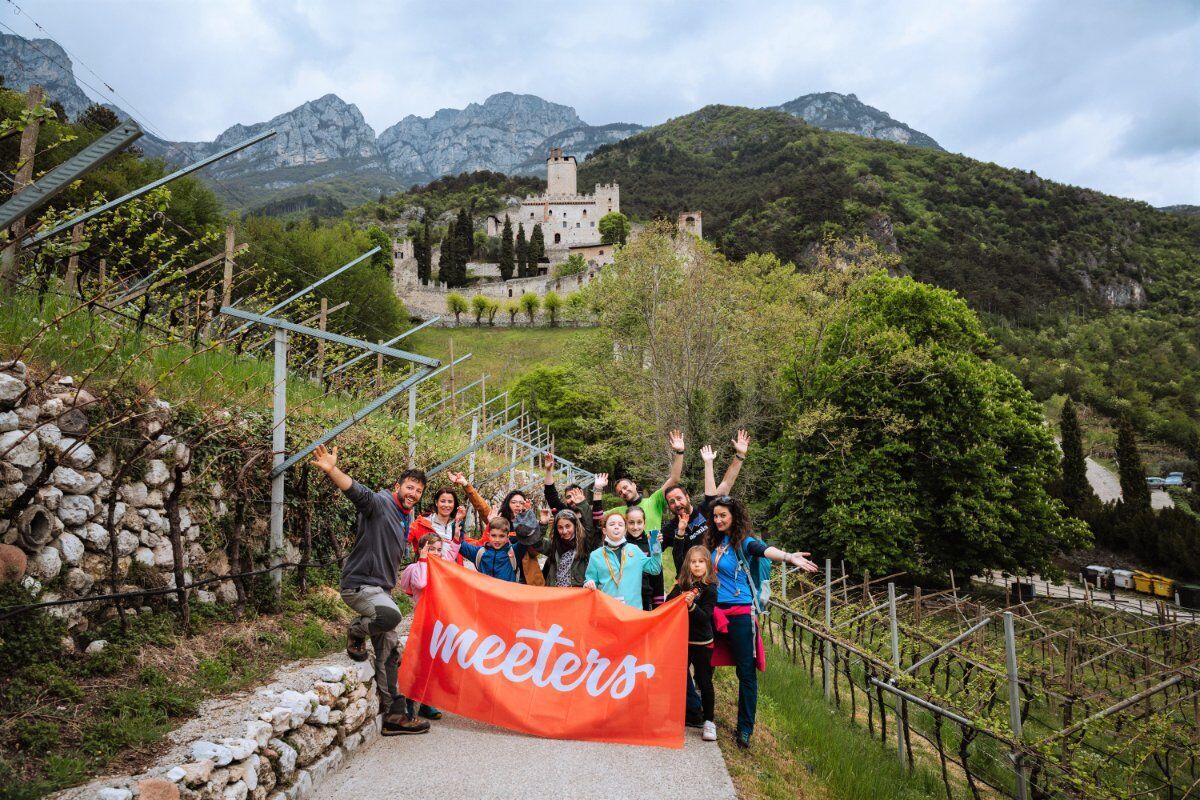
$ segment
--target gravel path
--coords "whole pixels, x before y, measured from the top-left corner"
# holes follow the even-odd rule
[[[1112,502],[1120,499],[1122,495],[1118,476],[1110,470],[1090,458],[1085,459],[1087,479],[1100,500],[1105,503]],[[1153,509],[1171,508],[1175,506],[1173,500],[1166,491],[1159,489],[1151,489],[1151,504]]]
[[[344,769],[316,788],[311,800],[344,800],[348,798],[410,797],[431,800],[470,798],[474,800],[544,800],[549,797],[576,800],[638,800],[649,797],[673,797],[694,800],[736,800],[736,794],[717,743],[701,742],[698,729],[687,729],[686,744],[682,750],[547,739],[530,736],[447,714],[425,735],[381,738],[349,759]]]

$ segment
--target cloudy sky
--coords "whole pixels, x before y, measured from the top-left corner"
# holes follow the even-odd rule
[[[219,0],[0,0],[0,23],[26,37],[44,36],[31,17],[74,56],[76,75],[103,90],[94,73],[119,93],[113,101],[171,140],[210,139],[231,124],[259,122],[331,91],[358,106],[377,133],[409,113],[427,116],[441,107],[459,107],[501,91],[526,92],[573,106],[592,125],[620,121],[654,124],[710,103],[770,106],[813,91],[852,93],[960,153],[1153,204],[1200,203],[1200,1],[908,0],[901,2],[651,2],[647,0],[464,3],[456,2]]]

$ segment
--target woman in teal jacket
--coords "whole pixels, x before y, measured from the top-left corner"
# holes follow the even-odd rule
[[[644,574],[658,575],[662,573],[661,547],[657,532],[651,532],[649,556],[634,544],[626,542],[626,520],[621,512],[608,512],[602,522],[603,544],[591,553],[585,573],[584,587],[599,590],[634,608],[642,609],[642,587]]]

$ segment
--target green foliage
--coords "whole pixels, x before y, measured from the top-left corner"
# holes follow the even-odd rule
[[[553,326],[557,324],[558,315],[562,305],[562,301],[558,294],[553,291],[548,291],[542,300],[542,305],[549,318],[550,325]]]
[[[461,294],[457,292],[450,292],[446,298],[446,303],[447,311],[455,315],[456,325],[460,320],[460,315],[468,310],[469,306],[467,299]]]
[[[545,191],[545,179],[529,176],[511,176],[483,170],[470,173],[442,177],[428,184],[411,187],[405,191],[387,196],[381,201],[369,202],[350,211],[349,216],[356,220],[376,219],[377,212],[382,211],[386,219],[395,219],[408,210],[419,207],[424,210],[426,219],[435,219],[447,211],[458,208],[472,208],[476,214],[497,213],[504,210],[507,198],[511,196],[521,197]]]
[[[534,226],[530,236],[528,250],[530,269],[531,273],[536,273],[537,266],[545,256],[545,243],[543,230],[541,224],[537,222]]]
[[[622,245],[626,243],[631,227],[628,217],[620,212],[614,211],[604,215],[598,222],[598,230],[601,235],[601,243]]]
[[[1098,499],[1087,480],[1085,459],[1079,423],[1073,402],[1069,396],[1064,403],[1060,418],[1060,433],[1063,456],[1061,463],[1061,497],[1068,508],[1077,515],[1085,507],[1097,503]]]
[[[525,292],[519,300],[520,310],[526,314],[531,325],[532,325],[541,306],[541,300],[537,295],[531,292]]]
[[[117,126],[121,122],[116,113],[109,108],[100,104],[92,103],[76,118],[76,123],[86,128],[100,132],[108,132]]]
[[[501,238],[501,247],[498,265],[502,279],[506,281],[512,278],[514,267],[514,250],[513,233],[510,219],[506,213]]]
[[[554,271],[555,277],[562,277],[584,273],[587,269],[587,265],[582,255],[578,253],[573,253],[564,262],[556,266]]]
[[[500,308],[500,303],[496,300],[489,298],[487,300],[486,313],[488,320],[489,326],[494,326],[495,317]]]
[[[48,614],[43,608],[35,611],[10,617],[0,623],[0,674],[11,674],[28,665],[36,665],[54,661],[61,652],[61,638],[66,635],[66,626],[61,620]],[[14,583],[0,583],[0,607],[10,607],[36,602],[36,598],[26,588]]]
[[[475,316],[475,321],[477,325],[481,325],[483,316],[487,313],[490,301],[485,295],[477,294],[471,298],[471,306]]]
[[[520,301],[516,299],[509,299],[505,304],[504,309],[510,318],[510,326],[514,325],[516,316],[520,313],[521,309]]]
[[[515,250],[517,266],[517,275],[521,278],[529,277],[529,270],[528,266],[529,258],[529,251],[523,224],[519,223],[515,243]]]
[[[1135,434],[1132,424],[1128,418],[1123,418],[1119,421],[1116,454],[1119,467],[1119,478],[1122,495],[1121,503],[1127,513],[1145,512],[1150,509],[1150,493]]]
[[[383,271],[390,276],[392,261],[392,238],[376,225],[372,225],[366,231],[367,237],[373,247],[380,247],[380,252],[371,257],[371,265]]]
[[[554,435],[556,450],[562,456],[572,460],[582,459],[586,454],[587,448],[600,442],[603,432],[594,423],[603,417],[612,401],[610,392],[587,370],[558,365],[535,367],[515,382],[509,392],[514,401],[524,401],[528,410]]]

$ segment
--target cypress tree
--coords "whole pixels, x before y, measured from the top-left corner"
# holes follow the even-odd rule
[[[1122,507],[1126,512],[1135,513],[1150,510],[1150,493],[1139,451],[1133,426],[1128,417],[1123,417],[1119,423],[1116,449],[1119,471],[1119,477],[1122,494]]]
[[[516,239],[516,254],[518,274],[520,278],[528,277],[528,264],[529,252],[523,225],[519,223]]]
[[[513,233],[510,219],[506,213],[501,238],[501,244],[499,264],[499,270],[503,280],[507,281],[512,278],[514,267],[514,250]]]
[[[1086,477],[1086,465],[1078,419],[1073,402],[1069,396],[1063,406],[1060,418],[1061,446],[1063,454],[1062,463],[1062,496],[1069,509],[1077,514],[1094,495]]]
[[[451,287],[458,286],[457,271],[458,256],[457,251],[457,238],[453,233],[453,225],[443,239],[441,245],[439,264],[439,281]]]
[[[545,247],[544,236],[541,224],[535,224],[529,242],[529,271],[531,275],[536,275],[540,261],[545,255]]]
[[[420,247],[417,255],[418,259],[418,277],[422,282],[427,283],[432,279],[432,232],[430,224],[427,219],[419,235]]]
[[[474,249],[474,240],[472,219],[466,208],[461,208],[458,215],[458,230],[459,240],[457,248],[460,256],[461,274],[464,279],[466,274],[466,263],[471,259]]]

